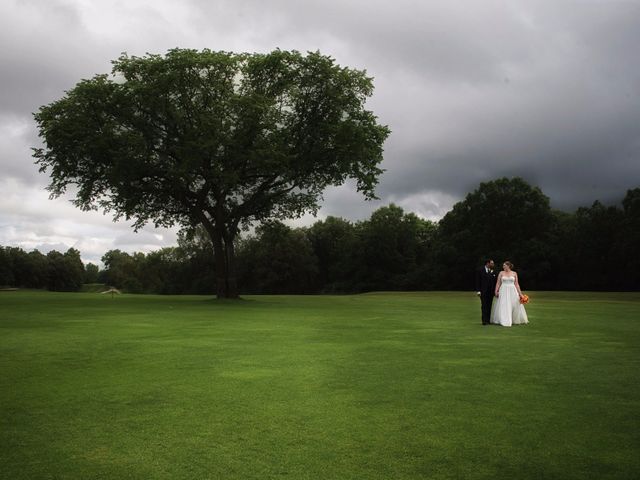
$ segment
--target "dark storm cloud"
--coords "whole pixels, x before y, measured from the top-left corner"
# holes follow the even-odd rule
[[[370,107],[394,130],[386,146],[385,173],[380,182],[379,196],[397,201],[434,191],[461,198],[481,182],[504,176],[520,176],[542,188],[556,207],[570,209],[599,200],[615,202],[640,181],[640,62],[635,62],[633,51],[640,42],[640,4],[636,2],[596,1],[552,2],[548,1],[426,2],[289,2],[282,0],[268,3],[239,1],[236,20],[246,19],[255,29],[253,39],[258,44],[311,50],[325,46],[338,48],[333,54],[341,63],[367,69],[375,78],[376,91]],[[335,211],[338,206],[348,212],[370,210],[371,204],[345,208],[343,199],[328,191],[324,211]],[[196,2],[205,18],[220,17],[220,3]],[[256,26],[250,19],[260,18],[263,24]]]
[[[501,19],[520,23],[525,32],[512,40],[514,45],[520,42],[521,56],[498,56],[490,71],[498,74],[479,77],[470,71],[467,76],[450,70],[449,83],[411,72],[396,74],[388,81],[386,72],[381,79],[387,93],[386,84],[395,80],[404,88],[392,90],[400,105],[391,124],[394,134],[387,144],[386,166],[388,170],[381,183],[380,192],[384,195],[439,189],[460,197],[481,182],[502,176],[519,175],[542,188],[557,207],[570,209],[599,199],[610,202],[620,200],[627,189],[640,184],[640,65],[633,60],[633,46],[640,43],[640,9],[638,4],[594,3],[574,3],[572,8],[548,9],[520,7],[516,16]],[[379,99],[380,110],[385,111],[391,104],[391,98]],[[487,37],[474,37],[480,43]]]

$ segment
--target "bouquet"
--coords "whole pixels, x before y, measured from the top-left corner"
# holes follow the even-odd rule
[[[523,294],[520,298],[520,303],[523,304],[528,304],[530,300],[528,296],[528,295]]]

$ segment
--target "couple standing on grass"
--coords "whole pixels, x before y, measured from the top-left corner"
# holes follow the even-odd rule
[[[515,324],[525,324],[529,321],[522,301],[524,297],[519,286],[517,273],[513,269],[513,264],[507,260],[503,264],[503,269],[496,278],[494,271],[495,265],[493,259],[486,259],[484,266],[477,271],[476,280],[476,291],[481,300],[482,320],[483,325],[495,324],[509,327]],[[494,295],[497,299],[494,306],[493,300]]]

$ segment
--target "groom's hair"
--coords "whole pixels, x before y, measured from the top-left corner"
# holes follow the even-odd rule
[[[484,264],[486,265],[487,264],[491,262],[492,261],[494,260],[491,258],[485,258]]]

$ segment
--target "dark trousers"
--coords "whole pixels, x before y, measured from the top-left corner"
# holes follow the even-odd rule
[[[482,323],[483,324],[490,324],[490,319],[493,296],[491,293],[481,293],[481,298]]]

